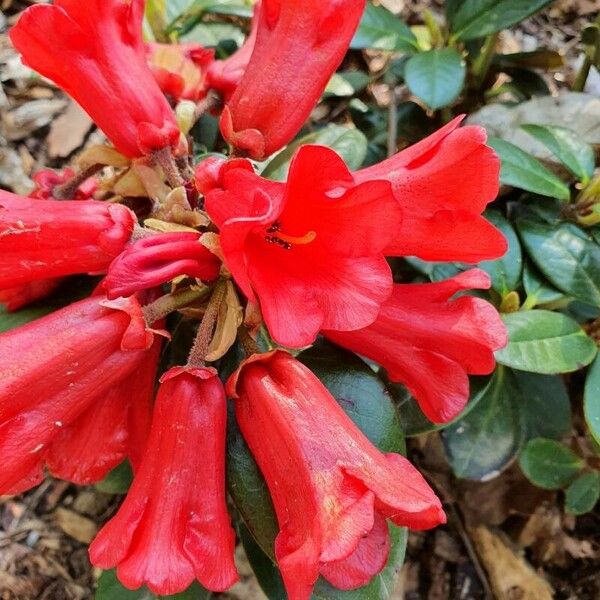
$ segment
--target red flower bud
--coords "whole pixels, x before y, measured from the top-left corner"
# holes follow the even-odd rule
[[[196,579],[209,590],[224,591],[238,580],[233,560],[235,537],[227,512],[225,494],[225,458],[226,402],[223,387],[214,370],[206,368],[174,368],[162,377],[146,452],[126,498],[115,517],[104,526],[90,547],[90,557],[93,564],[102,568],[117,567],[117,576],[127,588],[135,589],[145,584],[155,593],[162,595],[175,594],[185,589]]]
[[[303,365],[285,352],[275,351],[268,354],[256,355],[245,361],[228,382],[227,390],[236,400],[236,415],[241,430],[267,482],[281,529],[275,541],[275,553],[290,600],[307,600],[319,573],[335,585],[347,589],[366,584],[385,564],[389,547],[385,518],[400,526],[423,529],[445,522],[445,516],[439,500],[416,469],[401,455],[382,453],[374,447],[315,376]]]
[[[200,234],[192,232],[175,232],[156,235],[139,240],[129,246],[111,264],[102,285],[110,299],[122,296],[128,296],[138,291],[151,288],[171,280],[181,275],[185,275],[205,281],[213,280],[219,275],[220,260],[199,242]]]
[[[3,459],[0,474],[0,494],[19,493],[39,483],[43,477],[43,467],[46,462],[59,465],[51,446],[56,439],[61,444],[61,432],[72,424],[92,406],[105,401],[113,388],[117,387],[140,366],[153,342],[154,336],[145,323],[139,303],[133,298],[110,302],[94,297],[73,304],[52,314],[0,335],[0,453]],[[100,469],[87,474],[74,468],[78,479],[92,480],[107,470],[94,465]],[[79,447],[86,461],[91,450]],[[66,462],[73,461],[77,455],[67,457]],[[111,436],[111,431],[97,432]],[[109,426],[103,419],[101,426]]]
[[[451,299],[458,292],[474,288],[489,289],[489,277],[482,271],[474,269],[444,281],[434,283],[395,285],[392,295],[383,305],[376,321],[366,328],[352,332],[326,331],[325,336],[338,344],[370,359],[385,367],[391,380],[406,384],[427,417],[435,423],[447,422],[457,416],[466,405],[469,394],[469,382],[467,374],[483,375],[492,372],[495,366],[494,351],[503,347],[507,341],[506,329],[494,307],[483,299],[467,296]]]
[[[93,201],[66,202],[51,200],[35,200],[0,191],[0,289],[10,288],[45,278],[81,273],[96,273],[105,271],[111,262],[124,248],[132,233],[136,219],[133,213],[124,206]]]
[[[180,135],[173,112],[157,84],[146,62],[142,31],[144,0],[56,0],[53,5],[35,5],[28,8],[10,32],[10,38],[26,64],[57,84],[80,104],[121,153],[133,157],[169,146],[176,147]]]
[[[221,130],[225,138],[235,147],[256,159],[263,159],[288,143],[301,128],[323,92],[330,78],[343,59],[365,7],[365,0],[263,0],[260,12],[255,46],[244,75],[221,117]]]

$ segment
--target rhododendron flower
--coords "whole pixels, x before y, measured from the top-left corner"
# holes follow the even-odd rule
[[[131,236],[136,220],[135,215],[125,206],[94,201],[69,202],[24,198],[0,190],[0,289],[10,288],[41,279],[79,273],[96,273],[105,271],[111,262],[123,249]]]
[[[0,495],[19,493],[42,482],[44,463],[50,462],[62,472],[62,464],[52,449],[53,442],[64,443],[61,432],[72,425],[92,406],[105,400],[107,396],[140,366],[153,342],[154,336],[145,323],[139,303],[133,298],[110,302],[96,296],[73,304],[50,315],[0,335],[0,453],[3,459],[0,474]],[[69,452],[77,447],[77,454],[64,458],[74,468],[68,471],[77,474],[77,479],[93,480],[107,470],[90,461],[90,474],[71,462],[81,456],[84,461],[88,460],[91,448],[85,448],[81,433],[75,430],[74,434],[82,444],[71,444]],[[97,427],[110,426],[107,420],[96,422]],[[97,434],[111,437],[111,430],[102,430]]]
[[[43,169],[34,174],[32,178],[36,185],[36,189],[28,196],[32,198],[45,199],[53,199],[53,192],[55,187],[65,184],[75,176],[75,172],[70,168],[66,168],[59,172],[49,169]],[[81,200],[92,199],[94,194],[98,188],[98,180],[94,177],[90,177],[79,185],[74,194],[73,200]]]
[[[489,277],[482,271],[473,269],[441,282],[420,284],[395,284],[393,294],[383,305],[376,321],[366,328],[352,332],[324,331],[325,336],[336,343],[376,362],[385,367],[391,381],[405,383],[427,417],[437,423],[447,422],[457,416],[467,403],[469,392],[468,374],[484,375],[492,372],[495,366],[494,351],[503,347],[507,341],[506,330],[495,308],[484,300],[470,296],[452,297],[458,292],[474,288],[487,289],[490,285]]]
[[[258,19],[256,43],[243,77],[223,112],[221,120],[221,130],[225,138],[236,148],[256,159],[263,159],[285,145],[297,134],[322,94],[330,78],[343,59],[365,7],[365,0],[263,0]]]
[[[224,591],[238,580],[233,560],[235,536],[230,524],[225,497],[225,457],[226,401],[223,387],[213,368],[178,368],[170,369],[162,378],[155,406],[151,431],[144,457],[127,496],[115,517],[105,525],[90,547],[90,556],[93,564],[102,568],[117,567],[117,577],[127,588],[135,589],[146,583],[151,591],[163,595],[175,594],[184,590],[197,578],[204,587],[214,591]]]
[[[136,241],[113,261],[102,284],[109,298],[130,295],[137,291],[151,288],[171,280],[181,275],[185,275],[205,281],[213,280],[218,276],[220,265],[219,259],[199,242],[200,234],[192,232],[175,232],[155,235]]]
[[[15,311],[29,304],[46,297],[57,289],[61,282],[61,278],[55,279],[43,279],[12,288],[0,289],[0,304],[4,306],[6,310],[10,312]]]
[[[387,255],[414,256],[433,261],[461,261],[475,263],[482,260],[499,258],[506,252],[507,244],[503,234],[481,215],[487,204],[496,198],[498,192],[500,161],[492,149],[486,145],[486,133],[483,128],[474,126],[458,128],[463,117],[458,117],[430,136],[385,161],[353,173],[357,182],[384,179],[392,183],[394,194],[401,204],[404,220],[393,243],[386,251]]]
[[[392,289],[392,275],[382,251],[392,242],[400,226],[401,214],[399,205],[392,195],[389,183],[376,181],[355,185],[347,167],[335,152],[325,147],[303,146],[293,158],[287,184],[272,182],[255,175],[247,161],[235,161],[222,167],[221,187],[206,192],[206,208],[213,221],[219,226],[221,245],[226,265],[250,301],[259,299],[264,318],[271,334],[279,344],[300,348],[313,342],[320,329],[348,330],[361,328],[373,322]]]
[[[41,4],[28,7],[10,33],[10,38],[27,65],[53,81],[77,101],[122,154],[133,157],[178,144],[180,135],[173,112],[155,80],[146,62],[145,48],[142,38],[143,0],[57,0],[51,5]]]
[[[423,529],[445,522],[445,516],[439,500],[416,469],[401,455],[382,453],[373,446],[314,375],[304,366],[285,352],[275,351],[264,355],[256,355],[245,361],[228,383],[228,392],[235,398],[236,416],[242,432],[267,482],[277,515],[280,531],[275,542],[275,554],[290,600],[308,600],[319,573],[339,588],[348,589],[364,585],[384,567],[389,549],[386,518],[397,525]]]

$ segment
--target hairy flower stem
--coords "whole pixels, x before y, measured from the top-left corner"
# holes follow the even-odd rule
[[[196,121],[202,117],[205,113],[209,112],[223,104],[223,100],[221,96],[218,92],[214,90],[210,90],[207,94],[205,98],[199,102],[196,107],[194,116]]]
[[[206,297],[211,289],[207,287],[199,288],[195,287],[192,287],[170,294],[165,295],[143,308],[143,312],[147,323],[151,325],[169,314],[187,306]]]
[[[56,186],[52,191],[52,195],[55,199],[62,200],[68,200],[74,198],[78,188],[88,179],[100,171],[104,165],[100,164],[93,164],[84,169],[77,174],[70,180],[63,184]]]
[[[218,316],[221,303],[225,297],[226,289],[226,281],[220,281],[215,287],[201,322],[193,345],[190,351],[187,362],[188,366],[200,366],[204,365],[205,358],[211,341],[216,321]]]
[[[184,185],[185,181],[181,175],[180,171],[172,154],[170,148],[163,148],[163,149],[156,151],[152,154],[152,160],[154,164],[161,167],[165,177],[172,188],[176,188]]]

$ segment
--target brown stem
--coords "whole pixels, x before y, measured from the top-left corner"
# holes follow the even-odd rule
[[[82,170],[71,179],[65,183],[54,187],[52,191],[52,195],[55,199],[62,200],[69,200],[74,198],[78,188],[88,179],[100,171],[104,165],[100,164],[94,164]]]
[[[198,103],[195,110],[195,117],[196,121],[202,117],[205,113],[209,112],[223,104],[223,101],[221,96],[217,91],[210,89],[205,98]]]
[[[238,337],[247,358],[255,354],[259,354],[260,350],[258,346],[256,341],[252,338],[246,326],[242,325],[238,330]]]
[[[147,323],[151,325],[169,314],[205,298],[209,292],[211,288],[195,288],[191,287],[174,293],[165,295],[143,308],[143,312]]]
[[[151,157],[154,164],[161,167],[168,182],[171,187],[176,188],[184,185],[185,182],[178,168],[170,148],[167,147],[153,152]]]

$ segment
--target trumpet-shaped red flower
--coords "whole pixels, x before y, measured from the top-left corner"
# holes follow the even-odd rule
[[[469,126],[458,129],[463,117],[458,117],[450,123],[422,141],[378,164],[354,173],[357,182],[382,179],[391,181],[395,195],[403,210],[404,220],[393,243],[385,250],[388,255],[417,256],[425,260],[477,262],[500,257],[506,252],[507,246],[504,236],[481,215],[487,204],[496,198],[498,192],[500,161],[492,149],[486,145],[486,133],[482,127]]]
[[[473,288],[485,289],[490,287],[489,277],[482,271],[475,269],[460,274],[447,280],[435,283],[395,285],[392,295],[383,305],[376,321],[366,328],[352,332],[324,331],[325,336],[338,344],[370,359],[385,367],[391,380],[406,384],[427,417],[437,423],[447,422],[457,416],[467,403],[469,392],[468,374],[489,374],[495,367],[494,351],[504,346],[507,340],[505,328],[495,308],[484,300],[469,296],[452,299],[456,293]]]
[[[263,159],[288,143],[301,128],[324,90],[331,76],[342,61],[365,7],[365,0],[337,0],[325,2],[321,0],[263,0],[260,11],[255,46],[246,70],[235,92],[225,108],[221,120],[221,130],[225,138],[234,146],[256,159]]]
[[[445,516],[439,500],[416,469],[401,455],[382,453],[373,446],[314,375],[304,366],[285,352],[276,351],[263,355],[256,355],[245,361],[228,383],[228,392],[235,398],[236,414],[240,428],[267,482],[277,515],[280,531],[275,542],[275,553],[290,600],[307,600],[319,573],[339,588],[348,589],[364,585],[384,567],[389,549],[386,518],[397,525],[423,529],[445,522]]]
[[[109,298],[130,295],[138,291],[151,288],[171,280],[181,275],[185,275],[209,282],[217,277],[220,267],[220,260],[199,242],[200,234],[192,232],[175,232],[173,233],[159,234],[139,240],[132,244],[112,262],[102,285]]]
[[[111,302],[94,297],[73,304],[50,315],[0,335],[0,453],[3,459],[0,474],[0,494],[19,493],[39,483],[43,477],[44,463],[61,464],[52,448],[53,441],[63,444],[62,431],[74,424],[90,407],[103,402],[107,396],[140,366],[153,342],[153,332],[146,326],[139,303],[133,298]],[[93,480],[108,470],[91,463],[89,474],[76,466],[68,472],[77,474],[77,480]],[[77,452],[64,460],[73,466],[81,451],[82,460],[88,461],[90,449],[78,444],[71,444],[69,452],[76,448]],[[112,431],[104,429],[97,435],[111,437]],[[110,426],[106,419],[95,426]],[[84,443],[78,432],[73,433]]]
[[[10,288],[41,279],[78,273],[95,273],[105,271],[113,259],[123,250],[131,235],[136,221],[135,215],[127,208],[121,205],[90,201],[65,202],[52,200],[35,200],[0,191],[0,289]]]
[[[246,161],[236,161],[222,167],[219,175],[221,186],[206,192],[206,209],[220,229],[221,246],[227,266],[250,301],[259,299],[265,321],[273,337],[282,345],[299,347],[311,344],[320,329],[351,330],[363,327],[375,321],[381,304],[392,292],[392,276],[382,251],[391,243],[400,226],[401,210],[391,191],[389,183],[376,181],[354,185],[352,176],[338,155],[330,149],[317,146],[302,146],[293,159],[287,184],[272,182],[255,175]]]
[[[224,591],[238,580],[233,560],[235,536],[230,524],[225,497],[225,457],[226,401],[223,387],[214,370],[206,368],[174,368],[162,377],[146,452],[126,499],[116,515],[101,531],[90,547],[90,556],[93,564],[102,568],[117,567],[118,578],[127,588],[134,589],[145,583],[153,592],[163,595],[175,594],[185,589],[197,578],[205,588],[215,591]]]
[[[57,84],[80,104],[121,153],[129,157],[136,157],[154,150],[178,145],[179,133],[173,112],[157,84],[146,62],[145,49],[142,38],[143,0],[57,0],[51,5],[35,5],[28,8],[10,32],[10,37],[26,64]]]
[[[23,307],[47,296],[57,289],[61,282],[61,279],[43,279],[19,286],[0,290],[0,302],[5,308],[9,312],[15,311]]]

